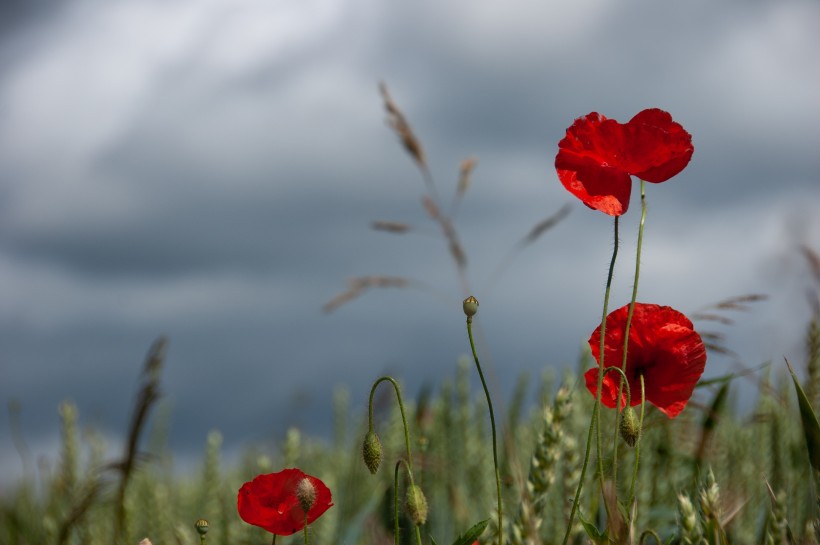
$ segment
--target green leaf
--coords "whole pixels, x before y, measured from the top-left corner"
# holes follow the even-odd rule
[[[800,413],[809,456],[810,462],[815,472],[820,472],[820,424],[797,378],[787,359],[786,363],[793,379],[797,395]]]
[[[591,522],[586,520],[583,516],[579,510],[579,519],[585,530],[589,538],[596,544],[601,545],[607,543],[608,539],[606,530],[602,532]]]
[[[431,545],[437,545],[437,543],[431,535],[430,537]]]
[[[469,529],[462,535],[456,538],[452,545],[470,545],[482,534],[489,523],[489,519],[487,519],[477,523]]]

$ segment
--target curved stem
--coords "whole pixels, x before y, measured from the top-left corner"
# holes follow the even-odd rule
[[[628,350],[628,342],[637,294],[640,274],[640,270],[643,235],[647,209],[645,191],[645,183],[643,179],[640,181],[641,203],[641,214],[637,239],[636,260],[632,294],[625,326],[624,337],[623,355],[621,368],[626,373]],[[613,485],[617,494],[617,473],[618,469],[617,460],[618,451],[617,444],[617,438],[621,408],[619,407],[616,413],[615,432],[615,436],[613,440],[614,449],[613,468]],[[618,393],[618,405],[620,403],[623,387],[623,382],[620,382]]]
[[[399,460],[396,465],[395,476],[394,496],[395,504],[395,539],[396,545],[398,545],[399,536],[398,515],[398,467],[403,462],[405,463],[411,485],[415,486],[412,469],[412,461],[409,434],[409,429],[399,386],[397,382],[391,377],[387,376],[383,376],[376,380],[371,389],[368,408],[368,417],[369,431],[373,431],[373,401],[376,388],[381,383],[386,381],[391,383],[395,391],[401,415],[405,439],[406,455],[406,460]],[[415,531],[418,545],[422,545],[419,527],[416,524]]]
[[[649,529],[644,531],[643,531],[639,539],[639,545],[644,545],[646,538],[650,536],[656,540],[657,545],[661,545],[662,541],[659,536],[654,530]]]
[[[373,403],[375,391],[379,384],[386,381],[390,382],[393,386],[396,394],[402,420],[405,439],[406,453],[406,462],[408,466],[408,471],[412,474],[412,461],[408,426],[403,403],[399,386],[393,378],[388,376],[384,376],[376,380],[371,389],[368,407],[368,417],[369,431],[373,431]]]
[[[472,316],[467,316],[467,327],[468,335],[472,352],[476,366],[485,394],[488,406],[492,432],[493,459],[494,464],[497,498],[498,524],[498,545],[503,545],[503,522],[501,489],[497,449],[496,428],[493,407],[490,395],[477,354],[472,333]]]
[[[600,370],[598,374],[596,397],[587,438],[584,460],[565,535],[562,544],[567,545],[580,501],[580,496],[589,460],[594,432],[597,428],[597,446],[598,468],[601,490],[603,494],[603,464],[601,450],[601,436],[599,422],[603,380],[605,336],[606,330],[606,320],[608,313],[608,307],[614,270],[619,244],[618,228],[619,224],[619,216],[614,217],[614,246],[607,277],[600,330],[599,359],[598,363]],[[608,502],[603,502],[608,516]]]
[[[604,369],[603,373],[616,372],[620,375],[621,380],[623,380],[626,387],[626,394],[627,406],[629,406],[631,401],[631,390],[627,379],[624,371],[618,367],[612,366]]]

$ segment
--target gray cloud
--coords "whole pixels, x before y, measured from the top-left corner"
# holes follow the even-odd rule
[[[38,448],[53,449],[58,401],[73,396],[84,418],[106,430],[113,442],[124,425],[141,359],[156,334],[171,336],[164,389],[173,407],[174,448],[183,456],[198,450],[208,429],[222,429],[229,449],[276,436],[293,423],[322,434],[330,424],[330,391],[338,382],[350,385],[354,407],[362,408],[369,382],[386,369],[405,379],[409,392],[453,374],[456,360],[467,348],[459,302],[463,296],[444,244],[418,204],[424,185],[385,122],[375,83],[385,79],[425,146],[442,196],[453,193],[460,159],[475,154],[480,162],[457,219],[494,364],[490,371],[500,392],[507,392],[519,372],[539,373],[544,366],[571,367],[598,318],[611,242],[611,220],[576,203],[569,217],[509,263],[496,283],[492,277],[511,248],[534,224],[574,199],[558,184],[552,165],[558,141],[574,118],[594,110],[623,121],[650,105],[666,108],[693,134],[696,151],[691,165],[672,181],[649,187],[650,209],[640,297],[692,311],[733,294],[764,291],[773,297],[726,332],[748,365],[800,351],[805,270],[793,251],[801,242],[820,248],[815,218],[820,140],[820,72],[816,67],[818,6],[811,1],[612,5],[592,0],[567,5],[519,0],[507,5],[421,2],[394,7],[367,0],[287,2],[122,2],[112,5],[87,0],[55,11],[20,13],[0,55],[0,264],[0,344],[4,346],[0,398],[21,400],[27,435]],[[386,290],[366,295],[326,317],[319,310],[353,275],[401,275],[430,285],[436,292]],[[626,218],[613,309],[630,297],[636,195]],[[396,237],[368,230],[374,218],[411,222],[421,233]],[[723,373],[733,362],[714,357],[707,373]],[[0,450],[3,467],[15,466],[13,451]]]

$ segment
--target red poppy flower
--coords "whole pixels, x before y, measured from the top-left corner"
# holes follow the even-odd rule
[[[559,151],[556,157],[555,166],[560,180],[565,187],[589,207],[613,216],[619,216],[627,211],[631,189],[631,174],[648,182],[658,183],[666,181],[681,171],[690,161],[694,149],[691,142],[691,135],[679,124],[673,121],[670,114],[660,109],[648,109],[640,112],[624,125],[595,112],[577,119],[566,131],[566,135],[559,143]]]
[[[641,389],[639,377],[643,374],[646,400],[656,406],[670,418],[674,418],[683,410],[704,370],[706,359],[705,346],[700,336],[694,331],[692,322],[681,313],[669,307],[650,304],[636,303],[630,328],[626,368],[625,372],[631,392],[631,405],[638,405],[641,401]],[[620,367],[623,359],[624,334],[629,304],[612,312],[607,316],[604,349],[604,367]],[[603,377],[602,402],[606,406],[614,409],[621,377],[618,372],[609,372]],[[594,396],[597,392],[599,366],[585,372],[586,386]],[[599,360],[600,326],[591,335],[589,343],[594,359]],[[622,409],[626,404],[626,392],[624,388],[620,404]]]
[[[330,491],[322,481],[315,477],[307,475],[298,469],[285,469],[277,473],[259,475],[250,482],[245,483],[239,490],[237,503],[239,515],[245,522],[263,528],[273,534],[284,536],[293,534],[303,529],[306,523],[304,510],[300,502],[300,493],[304,501],[305,494],[299,491],[300,485],[306,478],[314,490],[315,495],[307,514],[307,524],[311,523],[333,505]],[[301,488],[304,492],[304,483]]]

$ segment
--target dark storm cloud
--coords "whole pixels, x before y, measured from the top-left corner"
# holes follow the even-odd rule
[[[791,349],[801,331],[768,327],[766,320],[800,304],[799,295],[777,292],[783,281],[761,268],[797,240],[781,226],[790,215],[805,214],[817,200],[820,73],[815,68],[817,6],[805,1],[611,5],[594,1],[560,4],[521,0],[510,5],[424,2],[385,7],[382,2],[317,0],[288,9],[249,1],[240,10],[215,0],[211,2],[80,4],[39,27],[6,40],[22,55],[0,69],[0,176],[0,279],[4,286],[0,315],[3,357],[0,398],[21,400],[27,434],[39,445],[53,445],[58,401],[74,396],[84,417],[106,429],[115,443],[132,401],[134,381],[149,343],[160,333],[171,337],[163,387],[172,406],[173,446],[179,452],[198,452],[209,429],[222,429],[228,449],[280,435],[291,424],[326,433],[334,384],[348,384],[353,406],[361,410],[370,381],[386,370],[405,380],[410,396],[423,384],[451,376],[466,345],[459,284],[446,248],[418,203],[424,184],[385,121],[375,83],[385,80],[425,146],[442,196],[453,194],[460,159],[476,154],[480,161],[456,223],[469,259],[469,280],[482,304],[480,320],[495,360],[488,370],[500,392],[508,392],[518,373],[574,366],[579,348],[595,326],[611,244],[611,221],[575,202],[570,216],[496,273],[511,249],[536,223],[574,199],[558,184],[552,165],[558,141],[574,118],[595,110],[624,121],[648,105],[666,108],[693,134],[696,150],[691,166],[662,186],[652,185],[641,295],[690,312],[723,297],[751,291],[775,291],[766,312],[737,322],[753,332],[731,338],[753,364]],[[325,317],[319,310],[351,277],[372,273],[416,279],[436,291],[385,290],[367,294]],[[624,245],[613,306],[628,300],[634,217],[624,219]],[[396,237],[368,229],[375,218],[413,223],[420,233]],[[820,246],[809,214],[804,242]],[[722,373],[731,363],[715,357],[709,372]],[[0,450],[4,468],[14,454]]]
[[[0,43],[6,43],[12,38],[16,38],[34,25],[48,21],[59,16],[69,2],[53,0],[8,0],[0,3]]]
[[[551,160],[546,148],[560,138],[573,118],[595,110],[624,121],[649,104],[670,110],[694,135],[696,150],[691,176],[712,179],[710,200],[770,191],[772,183],[814,186],[820,168],[818,127],[820,113],[808,90],[820,87],[819,76],[806,73],[804,67],[817,63],[811,59],[812,21],[820,20],[818,6],[805,2],[778,4],[737,2],[717,7],[704,3],[671,6],[649,6],[639,3],[593,11],[572,32],[558,27],[565,11],[543,3],[528,18],[498,14],[497,20],[487,21],[464,10],[460,19],[425,17],[419,9],[419,19],[407,26],[403,11],[391,21],[396,27],[382,61],[386,73],[397,72],[393,85],[424,97],[416,113],[419,127],[433,127],[434,148],[451,146],[521,152]],[[410,60],[409,67],[396,61],[404,53]],[[590,9],[588,2],[568,11]]]

